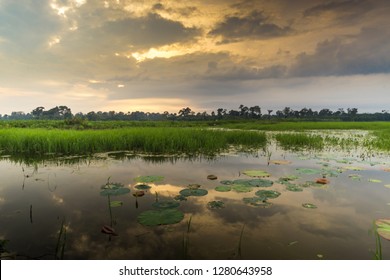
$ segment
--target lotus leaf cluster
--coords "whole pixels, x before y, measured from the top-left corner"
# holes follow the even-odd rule
[[[126,194],[130,192],[130,189],[124,187],[124,185],[119,183],[108,183],[102,187],[102,192],[101,190],[100,195],[105,196],[117,196]]]
[[[180,191],[180,194],[185,197],[194,196],[204,196],[208,194],[208,191],[204,189],[188,189],[188,188]]]
[[[268,199],[268,198],[271,199],[279,197],[281,194],[280,192],[272,190],[260,190],[256,192],[255,195],[259,197],[264,197]]]
[[[207,207],[210,209],[220,209],[225,207],[225,203],[223,201],[219,201],[220,200],[216,201],[211,201],[207,203]]]
[[[264,208],[267,208],[273,205],[269,202],[265,199],[261,197],[256,196],[256,197],[243,198],[243,202],[252,206]]]

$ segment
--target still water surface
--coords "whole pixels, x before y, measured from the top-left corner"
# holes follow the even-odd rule
[[[9,240],[5,246],[12,258],[21,259],[140,259],[309,259],[373,259],[376,247],[373,223],[376,218],[390,218],[390,173],[384,170],[390,167],[390,157],[378,155],[362,161],[359,153],[335,151],[320,152],[287,152],[270,145],[272,160],[289,160],[289,165],[268,164],[267,153],[260,151],[250,154],[233,153],[221,155],[212,159],[158,158],[131,156],[115,156],[104,154],[91,158],[76,159],[72,161],[50,160],[32,165],[16,162],[7,157],[0,160],[0,240]],[[153,209],[152,203],[158,200],[172,199],[190,184],[200,184],[202,189],[208,190],[208,195],[197,197],[192,196],[181,202],[178,209],[184,213],[184,219],[177,224],[148,227],[137,222],[138,214]],[[270,187],[256,187],[250,192],[218,192],[214,188],[221,185],[220,180],[252,179],[242,172],[246,170],[264,170],[271,174],[268,179],[275,183]],[[322,187],[306,187],[300,192],[293,192],[286,189],[286,185],[277,182],[279,178],[294,175],[298,176],[292,182],[298,184],[317,179],[322,174],[301,174],[296,168],[311,168],[337,171],[331,177],[328,173],[329,184]],[[111,208],[111,219],[106,196],[100,195],[101,187],[108,181],[113,182],[121,183],[132,192],[110,199],[122,201],[123,206]],[[266,208],[256,207],[244,203],[242,198],[251,197],[260,189],[274,190],[282,193],[278,198],[268,200],[273,206]],[[135,178],[142,175],[155,175],[164,176],[163,181],[149,184],[152,188],[142,197],[134,197]],[[63,242],[63,255],[58,254],[58,241],[62,220],[66,229],[66,238]],[[381,246],[384,259],[390,259],[390,242],[382,239]],[[224,201],[225,208],[220,209],[208,209],[207,203],[214,200]],[[107,235],[101,232],[102,226],[112,224],[118,236]],[[316,210],[302,207],[303,202],[317,205]],[[206,179],[211,174],[218,176],[217,180]],[[349,170],[344,168],[357,167],[363,170]]]

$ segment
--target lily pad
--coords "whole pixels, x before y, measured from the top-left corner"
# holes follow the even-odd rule
[[[368,179],[369,182],[376,183],[381,183],[382,181],[377,179],[373,179],[372,178]]]
[[[207,203],[207,207],[210,209],[220,209],[225,207],[225,205],[223,201],[211,201]]]
[[[111,201],[110,203],[110,207],[119,207],[123,205],[123,202],[121,201]]]
[[[208,191],[204,189],[184,189],[180,191],[180,194],[186,197],[191,196],[204,196],[208,194]]]
[[[119,183],[110,183],[108,184],[107,184],[102,187],[102,192],[101,190],[100,195],[105,196],[109,196],[107,195],[113,196],[117,196],[126,194],[130,192],[130,189],[124,187],[124,185]]]
[[[213,175],[209,175],[208,174],[207,179],[212,180],[217,180],[218,179],[217,176]]]
[[[234,184],[234,182],[230,180],[224,180],[220,181],[221,184],[226,185],[230,185]]]
[[[244,185],[234,185],[232,186],[232,190],[233,190],[237,192],[250,192],[254,189],[252,187]]]
[[[272,190],[260,190],[256,192],[255,195],[261,197],[265,197],[271,199],[279,197],[281,194],[280,192]]]
[[[227,192],[231,191],[232,187],[231,189],[231,186],[218,186],[214,188],[216,189],[215,190],[219,192]]]
[[[299,173],[309,175],[320,174],[321,172],[322,171],[318,169],[304,168],[298,168],[296,169]]]
[[[349,174],[351,175],[347,176],[353,180],[360,181],[361,179],[361,175],[357,174]]]
[[[302,188],[296,185],[292,184],[288,185],[287,185],[286,189],[289,191],[296,192],[302,192],[303,190]]]
[[[377,219],[375,222],[376,226],[378,227],[377,230],[378,234],[382,237],[387,240],[390,240],[390,219]]]
[[[243,171],[242,173],[248,176],[253,177],[268,177],[271,175],[267,172],[262,170],[246,170],[248,171]]]
[[[318,207],[316,205],[309,203],[304,203],[301,205],[305,208],[311,209],[315,209]]]
[[[134,179],[136,182],[147,183],[159,182],[165,179],[164,178],[163,176],[162,176],[151,175],[147,176],[139,176]]]
[[[140,224],[147,226],[152,226],[165,225],[178,223],[183,220],[184,216],[183,212],[180,211],[176,209],[166,209],[164,210],[148,210],[143,212],[138,215],[137,220]]]
[[[178,201],[172,200],[173,201],[170,200],[166,201],[162,201],[154,202],[152,205],[153,207],[161,209],[169,209],[176,208],[180,206],[180,203]]]
[[[288,176],[282,177],[278,179],[277,183],[279,183],[283,184],[285,182],[292,181],[298,179],[299,177],[295,175],[290,175]]]
[[[256,197],[243,198],[243,202],[252,206],[264,208],[268,208],[268,207],[272,206],[272,203],[266,201],[266,199],[259,197],[256,196]]]
[[[151,186],[144,184],[139,184],[135,186],[136,189],[141,190],[147,190],[151,188]]]
[[[236,185],[241,185],[257,187],[269,187],[273,185],[273,183],[271,180],[263,179],[238,179],[233,181],[233,183]]]

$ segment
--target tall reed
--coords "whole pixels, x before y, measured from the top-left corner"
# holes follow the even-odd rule
[[[159,154],[192,153],[206,153],[204,154],[216,153],[228,148],[231,145],[242,145],[250,147],[261,147],[266,145],[266,137],[264,133],[253,132],[249,131],[231,131],[215,130],[192,128],[184,128],[138,127],[136,128],[97,130],[66,130],[26,129],[15,128],[7,129],[0,129],[0,150],[6,153],[14,154],[38,155],[51,153],[60,154],[88,154],[100,152],[117,151],[128,150],[126,151]]]

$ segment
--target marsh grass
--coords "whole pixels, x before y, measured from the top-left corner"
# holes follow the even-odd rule
[[[240,146],[258,148],[266,145],[266,137],[264,133],[249,131],[232,131],[201,129],[197,128],[151,127],[138,127],[134,128],[97,130],[72,130],[24,129],[18,128],[0,129],[0,149],[5,153],[13,155],[18,154],[28,155],[59,154],[77,154],[81,155],[101,152],[118,151],[128,151],[138,153],[163,154],[214,154],[227,149],[231,146]]]
[[[301,150],[305,149],[314,150],[322,150],[324,147],[324,142],[322,137],[318,135],[312,135],[304,133],[279,133],[275,135],[275,139],[282,148],[286,150]]]

